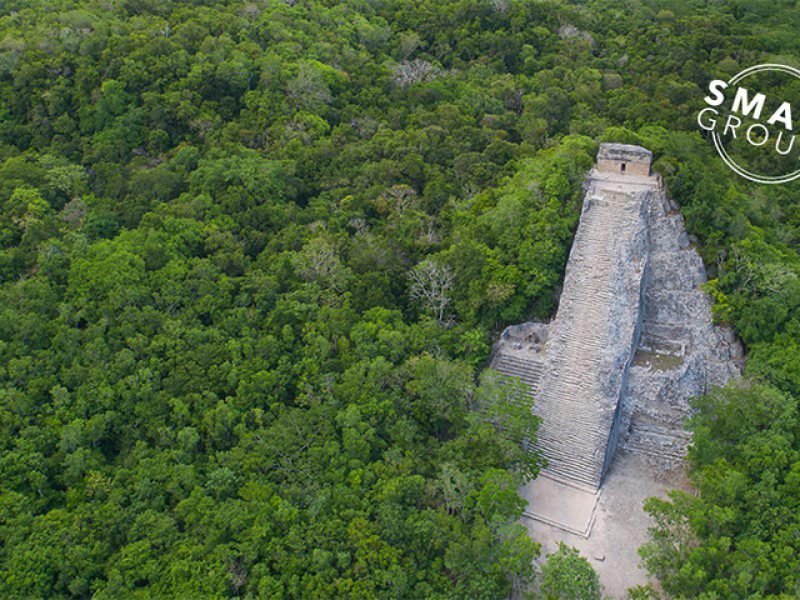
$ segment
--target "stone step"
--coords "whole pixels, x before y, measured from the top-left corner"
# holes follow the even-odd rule
[[[523,358],[509,354],[499,354],[495,359],[496,362],[511,366],[517,366],[523,368],[540,369],[544,368],[544,364],[541,360]]]
[[[539,375],[544,372],[544,367],[541,363],[531,364],[520,364],[509,362],[505,360],[498,360],[493,363],[496,371],[507,372],[510,374],[516,374],[521,373],[526,374]]]
[[[599,476],[591,472],[592,470],[603,465],[598,465],[599,460],[593,459],[581,459],[580,456],[591,449],[587,447],[578,447],[570,446],[571,455],[569,460],[564,460],[566,456],[566,448],[559,452],[553,451],[542,453],[548,462],[548,467],[552,469],[568,469],[574,471],[585,471],[588,478]]]
[[[534,413],[543,418],[543,422],[539,430],[539,437],[543,439],[548,438],[554,438],[560,440],[577,440],[578,444],[589,443],[594,443],[594,440],[608,435],[598,423],[593,423],[579,418],[577,413],[571,416],[574,418],[560,418],[554,413],[542,413],[534,411]],[[568,432],[562,431],[564,427],[569,427]]]
[[[589,443],[593,444],[597,438],[601,438],[608,435],[604,427],[604,423],[598,421],[592,422],[585,419],[573,418],[562,418],[556,417],[555,413],[551,413],[551,418],[546,426],[545,422],[540,429],[540,437],[546,438],[555,437],[562,440],[566,443],[567,440],[576,440],[580,444]],[[569,427],[567,431],[562,431],[562,427]],[[559,425],[559,427],[554,427],[554,425]]]
[[[501,354],[496,356],[492,364],[493,368],[504,375],[518,377],[521,381],[529,386],[533,390],[537,388],[544,372],[544,364],[540,361],[529,359],[525,359],[511,355],[505,354]]]
[[[554,412],[538,411],[534,408],[535,414],[543,417],[544,421],[540,429],[540,437],[551,437],[556,436],[561,439],[592,440],[608,435],[604,428],[605,423],[599,421],[592,421],[586,418],[581,418],[580,411],[576,409],[570,415],[565,411]],[[565,431],[561,429],[566,427],[570,428]]]
[[[594,463],[594,459],[586,459],[587,453],[591,455],[595,449],[597,440],[602,441],[609,436],[607,433],[600,435],[564,436],[551,434],[547,435],[543,432],[537,438],[536,445],[546,451],[544,454],[568,456],[570,462],[589,465]],[[630,443],[636,443],[635,439]]]
[[[554,478],[563,480],[575,484],[581,485],[591,489],[597,489],[600,484],[599,478],[588,474],[591,470],[579,469],[575,469],[564,463],[549,465],[544,470],[545,473]]]

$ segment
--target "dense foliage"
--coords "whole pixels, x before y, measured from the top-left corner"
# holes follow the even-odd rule
[[[602,594],[598,576],[586,558],[580,556],[577,550],[559,542],[558,550],[549,555],[542,567],[540,590],[542,597],[546,600],[601,600]]]
[[[719,597],[796,593],[800,546],[797,520],[800,380],[797,186],[749,187],[724,168],[698,133],[693,117],[708,79],[797,52],[800,10],[785,2],[463,0],[458,2],[350,1],[6,0],[0,7],[0,595],[11,597],[500,597],[531,589],[531,560],[539,550],[515,522],[522,509],[514,487],[540,467],[521,445],[537,424],[515,400],[520,389],[478,375],[494,332],[504,323],[551,314],[578,213],[581,181],[600,139],[643,143],[652,149],[709,266],[718,317],[735,325],[751,351],[750,372],[762,385],[700,400],[694,473],[701,495],[651,507],[661,517],[649,563],[670,593]],[[670,555],[671,536],[685,534],[687,542]]]

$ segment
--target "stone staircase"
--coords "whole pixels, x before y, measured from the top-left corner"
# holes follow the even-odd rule
[[[602,209],[615,207],[595,199],[587,212],[593,216],[581,221],[570,262],[573,288],[580,281],[582,290],[578,295],[567,293],[567,285],[562,296],[566,301],[564,306],[559,308],[560,326],[558,335],[554,336],[553,347],[557,347],[549,363],[558,376],[550,378],[544,390],[540,390],[539,401],[533,408],[543,420],[536,443],[548,460],[547,473],[556,478],[591,486],[599,484],[594,474],[602,467],[597,450],[598,442],[608,437],[608,430],[604,421],[590,407],[597,392],[594,376],[598,369],[600,356],[605,345],[604,324],[608,317],[608,303],[612,288],[603,274],[608,272],[612,228],[608,222],[611,217]],[[566,319],[561,316],[563,311],[570,316]]]
[[[531,391],[537,390],[544,370],[544,363],[540,360],[524,357],[519,357],[512,354],[501,353],[497,355],[491,367],[505,375],[517,377],[531,389]]]
[[[550,477],[580,487],[597,490],[601,482],[619,399],[621,377],[611,378],[606,376],[615,363],[628,364],[635,343],[631,332],[627,335],[614,335],[616,319],[630,320],[631,329],[638,320],[639,296],[629,298],[620,304],[628,310],[615,311],[611,308],[620,302],[620,294],[640,292],[638,287],[626,288],[620,281],[620,265],[630,257],[630,241],[643,225],[642,195],[610,191],[587,199],[568,264],[561,304],[547,346],[547,360],[545,372],[534,395],[534,412],[542,418],[536,445],[549,462],[544,471]]]

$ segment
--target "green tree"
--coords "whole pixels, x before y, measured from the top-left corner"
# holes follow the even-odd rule
[[[578,550],[560,542],[558,550],[548,556],[541,569],[541,578],[540,589],[545,598],[552,600],[589,600],[594,599],[599,600],[602,596],[601,588],[597,574],[587,560],[579,554]]]

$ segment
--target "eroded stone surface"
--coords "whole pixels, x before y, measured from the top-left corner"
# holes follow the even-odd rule
[[[743,350],[730,329],[713,325],[711,317],[711,302],[700,286],[706,281],[704,265],[698,253],[689,245],[682,217],[669,203],[665,195],[661,193],[650,206],[650,242],[647,290],[645,294],[642,335],[623,395],[621,447],[645,455],[657,468],[666,469],[676,467],[685,456],[690,437],[682,425],[691,412],[690,398],[705,392],[709,386],[722,385],[739,374]]]

